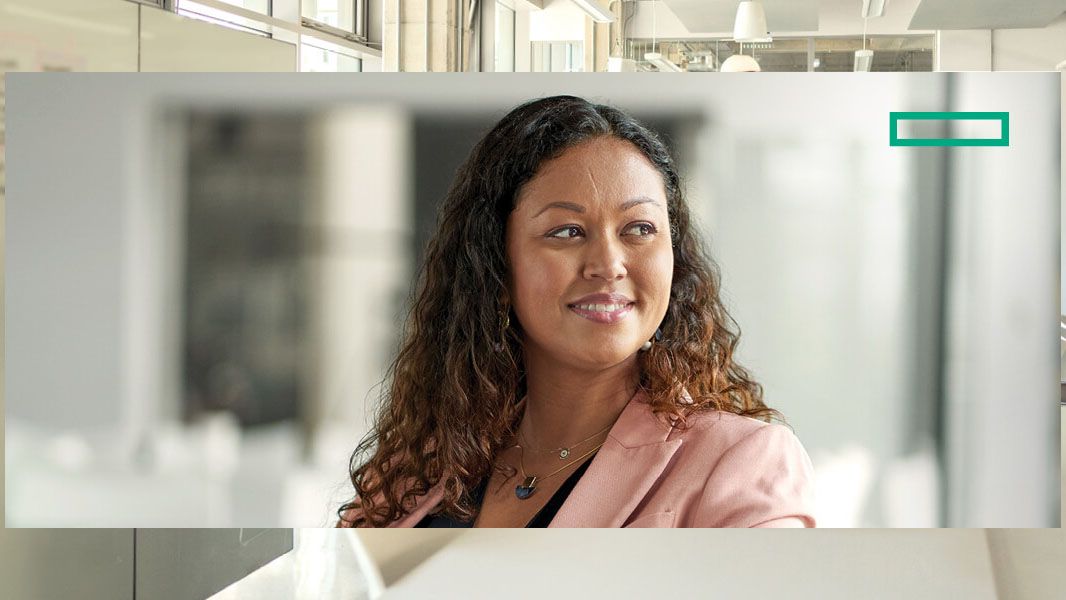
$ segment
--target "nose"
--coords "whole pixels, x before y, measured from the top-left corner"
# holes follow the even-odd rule
[[[595,239],[590,238],[587,244],[583,269],[583,277],[587,279],[596,278],[601,278],[609,282],[619,280],[625,277],[627,273],[625,265],[625,256],[619,242],[608,236],[595,236]]]

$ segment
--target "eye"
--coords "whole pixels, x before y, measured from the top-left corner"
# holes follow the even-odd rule
[[[635,235],[642,237],[646,237],[657,232],[656,228],[651,223],[643,222],[635,223],[631,225],[625,230],[624,234]]]
[[[562,239],[571,239],[581,234],[581,229],[577,226],[569,225],[554,230],[548,233],[547,237]]]

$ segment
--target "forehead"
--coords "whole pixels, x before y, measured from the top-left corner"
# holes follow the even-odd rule
[[[580,143],[565,150],[562,154],[543,163],[535,174],[520,190],[516,208],[534,209],[536,204],[561,200],[574,202],[597,201],[622,202],[636,196],[644,196],[665,202],[665,190],[662,176],[638,148],[628,141],[610,136],[601,136]]]

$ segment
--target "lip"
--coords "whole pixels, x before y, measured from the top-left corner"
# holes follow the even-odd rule
[[[587,295],[573,301],[568,304],[570,306],[577,304],[610,304],[619,303],[630,304],[634,302],[633,300],[624,295],[616,293],[596,293]]]
[[[580,317],[596,322],[608,324],[615,323],[625,318],[632,310],[635,302],[623,295],[614,293],[598,293],[585,296],[568,305],[568,308]],[[580,304],[625,304],[621,308],[608,312],[584,310],[576,306]]]

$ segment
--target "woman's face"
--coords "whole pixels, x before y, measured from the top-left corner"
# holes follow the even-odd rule
[[[633,356],[645,341],[653,336],[668,308],[673,268],[673,256],[664,184],[661,175],[635,146],[616,137],[603,136],[579,143],[552,160],[546,161],[519,192],[515,210],[509,216],[506,234],[507,254],[510,265],[510,298],[524,333],[523,346],[527,358],[561,362],[574,368],[597,369],[616,365]]]

